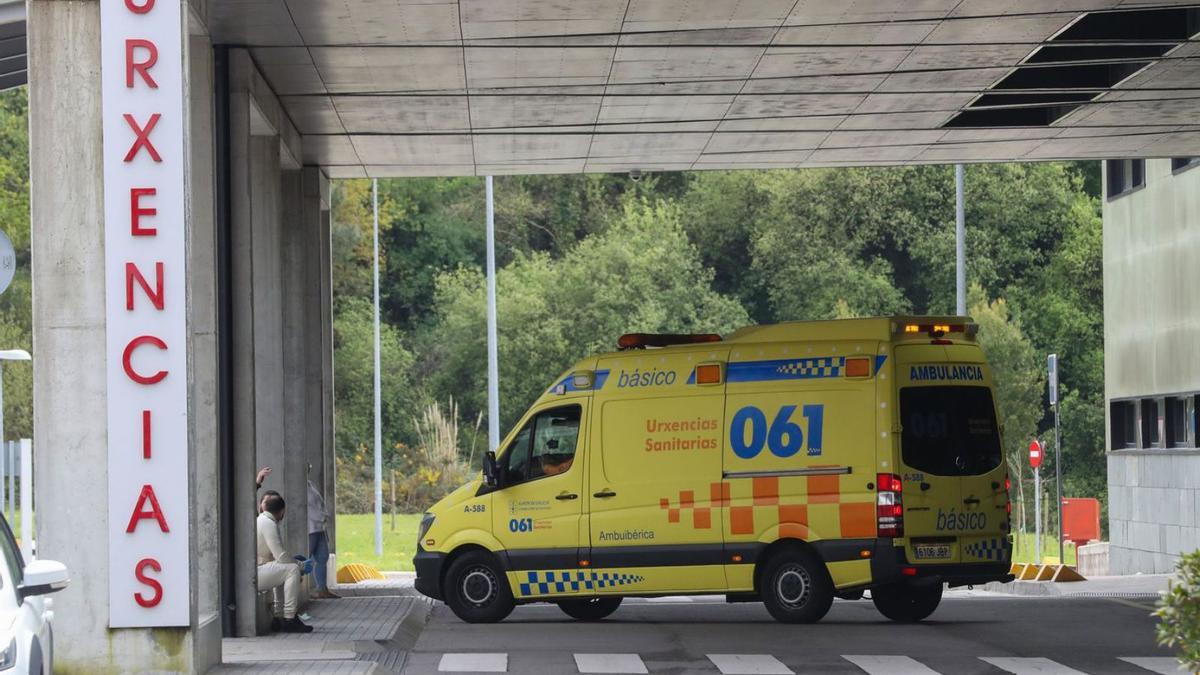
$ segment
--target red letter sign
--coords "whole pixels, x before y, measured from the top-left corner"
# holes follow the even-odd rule
[[[125,532],[130,533],[134,532],[139,522],[144,519],[155,519],[164,534],[170,531],[152,487],[148,484],[143,486]],[[148,501],[150,506],[150,511],[143,510]]]
[[[131,262],[126,262],[126,308],[131,312],[134,308],[134,285],[135,281],[142,289],[157,310],[162,311],[164,307],[164,263],[158,261],[155,266],[156,283],[155,290],[151,290],[150,286],[135,264]]]
[[[133,160],[141,148],[145,147],[154,162],[162,162],[161,157],[148,137],[161,118],[161,113],[152,114],[146,126],[142,128],[131,114],[125,113],[123,117],[129,126],[134,132],[136,137],[134,142],[125,156],[124,161],[128,163]]]
[[[149,344],[166,352],[167,348],[166,343],[157,337],[146,335],[135,338],[129,342],[123,353],[123,364],[125,372],[130,379],[138,384],[149,385],[157,384],[167,377],[167,370],[161,370],[150,376],[142,376],[134,370],[131,362],[133,353],[138,347],[144,344]]]
[[[128,9],[137,14],[145,14],[152,10],[156,0],[145,0],[140,4],[135,0],[125,0],[125,4]]]
[[[139,561],[135,568],[135,576],[138,582],[150,587],[155,593],[148,599],[140,592],[134,594],[135,601],[143,608],[150,608],[158,605],[162,598],[162,585],[155,579],[146,575],[145,570],[149,568],[156,572],[161,572],[162,568],[158,561],[152,558],[147,558]]]
[[[153,42],[143,39],[126,39],[126,88],[134,88],[134,73],[139,74],[144,82],[152,89],[158,88],[158,84],[148,72],[158,61],[158,51],[156,46]],[[145,60],[139,62],[134,60],[134,50],[139,48],[147,50],[148,54]]]
[[[143,228],[140,224],[140,217],[145,216],[157,216],[157,209],[153,207],[142,208],[140,204],[140,197],[157,195],[157,189],[152,187],[146,188],[135,188],[130,188],[130,212],[131,236],[154,236],[158,231],[154,228]]]

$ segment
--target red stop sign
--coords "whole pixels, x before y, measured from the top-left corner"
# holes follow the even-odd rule
[[[1042,463],[1043,457],[1043,447],[1039,441],[1034,440],[1030,443],[1029,450],[1029,458],[1031,467],[1035,469],[1039,468]]]

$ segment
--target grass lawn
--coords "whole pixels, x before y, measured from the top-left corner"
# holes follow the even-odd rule
[[[394,531],[392,527],[392,515],[385,514],[383,518],[384,555],[380,557],[375,556],[374,531],[374,514],[340,514],[336,516],[336,538],[337,564],[362,563],[372,565],[383,571],[413,571],[412,559],[415,554],[417,531],[422,514],[396,514]]]
[[[1017,563],[1035,562],[1035,550],[1036,536],[1032,532],[1021,533],[1017,532],[1014,537],[1013,561]],[[1058,546],[1055,535],[1049,535],[1043,534],[1042,551],[1043,558],[1051,557],[1058,558]],[[1067,542],[1064,547],[1065,563],[1069,565],[1076,565],[1075,547],[1073,543]]]

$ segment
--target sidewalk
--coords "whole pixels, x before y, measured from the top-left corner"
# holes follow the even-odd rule
[[[984,592],[1000,594],[1028,596],[1063,597],[1101,597],[1135,599],[1157,599],[1167,591],[1169,581],[1173,575],[1129,575],[1127,576],[1114,576],[1094,577],[1078,582],[1050,582],[1016,581],[1005,584],[993,582],[981,587]]]
[[[333,589],[342,599],[312,601],[303,609],[312,617],[307,622],[315,627],[311,634],[278,634],[249,638],[228,638],[223,640],[223,665],[210,672],[218,674],[331,673],[354,675],[398,673],[402,669],[409,650],[419,634],[429,614],[431,603],[413,593],[411,575],[396,575],[384,581],[337,586]]]

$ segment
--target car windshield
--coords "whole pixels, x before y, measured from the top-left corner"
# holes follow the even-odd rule
[[[985,387],[907,387],[900,391],[900,412],[902,423],[902,451],[904,463],[914,469],[941,476],[979,475],[995,469],[1001,462],[1000,439],[990,390]]]

